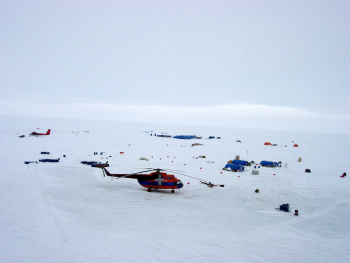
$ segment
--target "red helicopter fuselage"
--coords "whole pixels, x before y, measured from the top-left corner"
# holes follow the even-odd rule
[[[177,178],[173,175],[172,175],[158,171],[152,172],[148,174],[137,174],[139,173],[131,174],[112,174],[108,172],[105,168],[103,168],[107,176],[113,177],[137,179],[139,184],[144,187],[148,189],[149,193],[152,189],[171,189],[173,193],[175,189],[179,189],[183,187],[183,183]]]

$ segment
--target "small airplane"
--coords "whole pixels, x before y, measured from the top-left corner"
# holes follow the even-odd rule
[[[51,129],[48,129],[46,133],[38,133],[33,131],[33,132],[28,135],[32,136],[39,136],[50,135]]]
[[[148,189],[148,192],[150,192],[154,189],[170,189],[173,194],[175,189],[179,189],[183,187],[183,183],[177,178],[173,175],[165,173],[162,169],[150,169],[143,171],[135,173],[129,174],[112,174],[104,167],[102,167],[104,176],[106,175],[112,177],[117,177],[118,179],[122,178],[126,178],[137,179],[139,184],[144,187]]]

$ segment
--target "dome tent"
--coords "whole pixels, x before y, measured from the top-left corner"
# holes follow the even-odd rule
[[[234,159],[231,163],[237,165],[248,166],[249,165],[248,161]]]
[[[242,165],[238,165],[229,163],[227,165],[226,163],[224,170],[228,170],[229,169],[236,172],[238,171],[240,172],[244,171],[244,167]]]

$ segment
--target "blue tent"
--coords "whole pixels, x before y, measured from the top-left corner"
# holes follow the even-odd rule
[[[234,159],[233,161],[232,159],[232,164],[240,165],[244,166],[248,166],[248,161]]]
[[[230,168],[231,170],[238,171],[244,171],[244,167],[242,165],[238,165],[229,163],[227,164],[226,164],[224,169],[226,169]]]
[[[279,166],[278,162],[266,161],[261,161],[260,164],[261,166],[274,167],[279,167]]]
[[[173,136],[173,138],[178,139],[192,139],[196,137],[195,135],[175,135],[177,136]]]

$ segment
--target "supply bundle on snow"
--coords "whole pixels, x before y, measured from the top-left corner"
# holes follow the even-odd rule
[[[34,163],[39,163],[36,161],[26,161],[23,163],[27,164]]]
[[[59,162],[60,160],[60,158],[56,159],[39,159],[39,162]]]
[[[278,162],[268,161],[261,161],[260,164],[261,166],[266,167],[279,167],[279,166]]]
[[[91,166],[99,163],[96,161],[81,161],[82,164],[91,165]]]
[[[95,163],[91,164],[91,167],[101,168],[104,167],[109,167],[109,164],[107,163]]]

